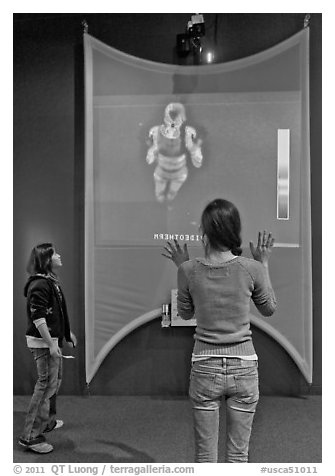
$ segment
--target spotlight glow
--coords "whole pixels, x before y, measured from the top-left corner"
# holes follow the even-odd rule
[[[208,51],[206,54],[206,62],[208,63],[212,63],[214,59],[214,53],[212,51]]]

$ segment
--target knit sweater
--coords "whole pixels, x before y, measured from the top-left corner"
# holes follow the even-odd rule
[[[195,341],[194,355],[251,355],[255,353],[252,342],[250,326],[250,304],[252,299],[262,316],[269,316],[273,314],[276,308],[276,297],[265,272],[264,266],[258,261],[239,256],[225,263],[213,265],[207,263],[204,259],[198,258],[184,262],[178,269],[178,288],[177,307],[180,317],[186,320],[195,317],[197,324],[194,337]]]

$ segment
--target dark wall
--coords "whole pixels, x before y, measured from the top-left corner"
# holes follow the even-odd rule
[[[180,59],[175,52],[176,34],[183,33],[190,14],[14,14],[14,285],[14,394],[26,394],[32,391],[35,375],[34,365],[25,343],[25,303],[22,292],[26,278],[25,267],[30,250],[39,241],[54,241],[64,262],[60,275],[66,293],[73,329],[80,340],[75,359],[65,361],[65,375],[61,393],[80,394],[85,392],[84,317],[84,299],[83,252],[84,248],[83,199],[84,147],[82,21],[86,18],[90,34],[112,46],[133,55],[155,61],[169,63],[192,64],[192,58]],[[186,394],[193,330],[188,328],[160,329],[160,323],[156,320],[129,334],[107,357],[90,386],[90,392],[97,394]],[[312,14],[310,26],[311,150],[314,325],[314,370],[312,387],[308,389],[301,374],[285,351],[269,337],[257,329],[253,329],[255,344],[260,360],[261,392],[268,394],[320,393],[321,385],[321,224],[321,14]],[[215,48],[217,61],[228,61],[259,52],[284,40],[302,29],[305,14],[205,14],[206,32],[204,44]]]

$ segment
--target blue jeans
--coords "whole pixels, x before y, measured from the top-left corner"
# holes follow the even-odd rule
[[[23,432],[21,438],[28,442],[33,440],[41,435],[46,430],[53,427],[55,421],[56,411],[56,395],[60,387],[62,375],[62,358],[51,358],[49,348],[30,348],[36,362],[38,378],[34,390],[27,413]]]
[[[195,461],[200,463],[209,462],[216,463],[218,459],[219,415],[221,400],[225,398],[227,418],[226,441],[226,463],[248,463],[249,441],[255,412],[259,397],[258,382],[258,362],[254,360],[244,360],[237,358],[218,358],[214,357],[206,360],[193,362],[190,379],[189,395],[192,402],[196,453]]]

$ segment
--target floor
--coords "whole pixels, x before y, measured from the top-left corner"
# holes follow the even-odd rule
[[[48,441],[54,445],[54,451],[46,455],[39,455],[26,450],[17,444],[29,402],[29,396],[15,396],[13,403],[14,416],[13,447],[13,463],[53,462],[68,463],[193,463],[193,436],[191,408],[187,398],[135,397],[82,396],[58,396],[58,417],[64,420],[64,427],[54,431],[48,435]],[[321,396],[310,396],[301,398],[264,396],[260,398],[255,418],[250,447],[250,462],[261,463],[321,463]],[[219,462],[224,462],[224,442],[225,412],[223,407],[221,412]]]

